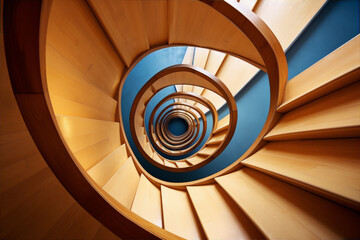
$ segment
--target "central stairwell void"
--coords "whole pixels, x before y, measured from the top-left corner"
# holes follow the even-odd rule
[[[161,0],[138,1],[122,0],[58,0],[48,1],[4,0],[4,41],[9,74],[16,100],[33,139],[47,163],[61,183],[80,205],[117,236],[126,239],[360,239],[360,47],[358,1],[313,1],[229,0],[225,1]]]

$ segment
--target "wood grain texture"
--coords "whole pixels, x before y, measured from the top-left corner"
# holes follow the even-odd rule
[[[121,145],[120,141],[119,130],[119,123],[97,120],[73,117],[61,116],[57,116],[57,120],[62,134],[67,144],[81,165],[86,171],[88,170],[116,149]]]
[[[281,1],[261,0],[256,5],[255,9],[253,10],[270,28],[278,39],[283,49],[286,50],[303,30],[320,9],[325,4],[326,0],[319,0],[315,1],[309,0],[304,1],[300,0],[285,1]]]
[[[128,1],[112,1],[114,0],[99,1],[89,0],[89,4],[114,44],[118,52],[127,66],[129,66],[135,59],[139,55],[150,48],[149,40],[147,35],[147,31],[143,15],[143,7],[140,0]],[[147,18],[149,27],[153,25],[152,21],[156,21],[160,14],[153,19]],[[150,8],[149,11],[155,10],[155,8]],[[151,13],[147,17],[154,16]],[[156,3],[156,1],[152,1],[152,3]]]
[[[310,190],[315,193],[339,202],[359,210],[360,202],[360,139],[331,139],[327,140],[313,140],[299,141],[277,142],[270,142],[253,155],[241,162],[246,165],[293,183]]]
[[[248,218],[223,190],[218,185],[204,185],[206,186],[188,187],[187,190],[200,221],[206,235],[207,239],[263,239],[262,235]]]
[[[49,18],[46,41],[47,45],[52,47],[57,53],[56,55],[52,54],[48,55],[47,63],[54,63],[49,70],[58,72],[65,71],[71,76],[76,77],[78,81],[84,81],[89,83],[105,92],[109,96],[113,97],[114,95],[124,68],[124,64],[122,63],[92,12],[84,0],[54,0],[52,6]],[[55,66],[58,61],[66,61],[66,70],[62,69],[63,65]],[[68,84],[68,88],[73,87]]]
[[[313,194],[248,168],[245,168],[241,170],[215,179],[247,215],[254,222],[267,238],[272,239],[344,239],[348,238],[353,239],[359,238],[360,234],[360,230],[357,226],[360,219],[359,213],[319,197]]]
[[[203,47],[216,49],[227,52],[231,52],[240,56],[247,60],[259,65],[264,66],[264,63],[256,49],[247,36],[242,32],[237,30],[236,26],[229,24],[229,21],[223,16],[210,7],[200,2],[188,0],[172,0],[170,3],[170,8],[169,12],[170,20],[169,44],[183,43]],[[201,23],[201,25],[197,25],[196,23]],[[212,36],[218,36],[215,38]],[[223,44],[225,42],[228,44]]]
[[[357,82],[333,93],[332,93],[285,114],[271,131],[263,139],[273,141],[284,140],[324,138],[360,137],[360,99],[359,95],[360,87],[360,82]]]
[[[163,227],[162,214],[161,194],[160,189],[155,186],[142,174],[140,178],[139,184],[136,193],[131,209],[132,211],[150,222],[160,227]]]
[[[186,191],[176,190],[161,186],[161,190],[162,204],[163,214],[164,228],[169,231],[182,237],[188,239],[203,239],[203,233],[201,227],[198,222],[195,211],[194,211],[189,197]]]
[[[282,104],[279,106],[278,111],[282,112],[286,112],[291,110],[313,100],[354,82],[360,79],[360,55],[358,54],[360,50],[360,35],[358,35],[313,65],[289,81],[286,87]]]
[[[104,186],[103,185],[103,189],[115,199],[129,209],[131,208],[136,192],[140,178],[140,177],[134,165],[133,161],[131,157],[129,157]]]
[[[107,156],[94,166],[90,169],[87,172],[92,179],[101,187],[103,187],[114,174],[128,158],[125,145],[121,145],[121,146]]]

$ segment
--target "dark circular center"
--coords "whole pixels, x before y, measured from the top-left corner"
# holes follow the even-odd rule
[[[188,129],[188,124],[184,119],[177,117],[171,119],[168,124],[168,128],[171,133],[176,136],[179,136],[185,133]]]

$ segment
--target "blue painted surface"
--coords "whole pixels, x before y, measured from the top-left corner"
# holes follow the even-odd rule
[[[187,131],[189,126],[185,120],[181,118],[174,118],[170,120],[168,124],[168,128],[170,132],[171,133],[176,136],[179,136],[183,134]]]
[[[360,28],[359,5],[359,0],[345,0],[339,1],[333,0],[328,2],[318,15],[287,52],[287,56],[289,71],[289,80],[358,34]],[[256,138],[265,122],[269,106],[269,87],[267,74],[263,72],[259,72],[235,97],[238,109],[238,122],[235,134],[231,142],[224,152],[211,163],[195,171],[184,173],[173,173],[164,171],[156,168],[145,161],[144,163],[139,159],[143,166],[156,177],[164,180],[176,182],[195,180],[207,176],[224,168],[239,158],[251,145]],[[228,109],[224,107],[219,110],[219,120],[228,114]],[[211,121],[211,117],[207,116],[208,121]],[[148,64],[154,64],[154,62],[148,62]]]

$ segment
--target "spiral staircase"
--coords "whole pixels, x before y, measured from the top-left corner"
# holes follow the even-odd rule
[[[1,52],[0,199],[0,239],[341,239],[360,239],[360,97],[360,35],[356,35],[288,80],[288,66],[284,51],[292,46],[326,4],[325,0],[310,1],[232,0],[225,1],[161,0],[138,1],[92,0],[4,0],[2,4]],[[237,145],[242,111],[238,102],[238,93],[252,87],[251,83],[260,73],[266,73],[268,92],[268,102],[264,103],[266,115],[260,129],[239,157],[229,148]],[[131,74],[143,70],[136,68],[149,57],[167,49],[183,49],[181,61],[154,71],[144,83],[131,82]],[[183,119],[187,127],[183,134],[175,135],[168,129],[172,119]],[[204,171],[215,163],[219,166],[211,173]]]

